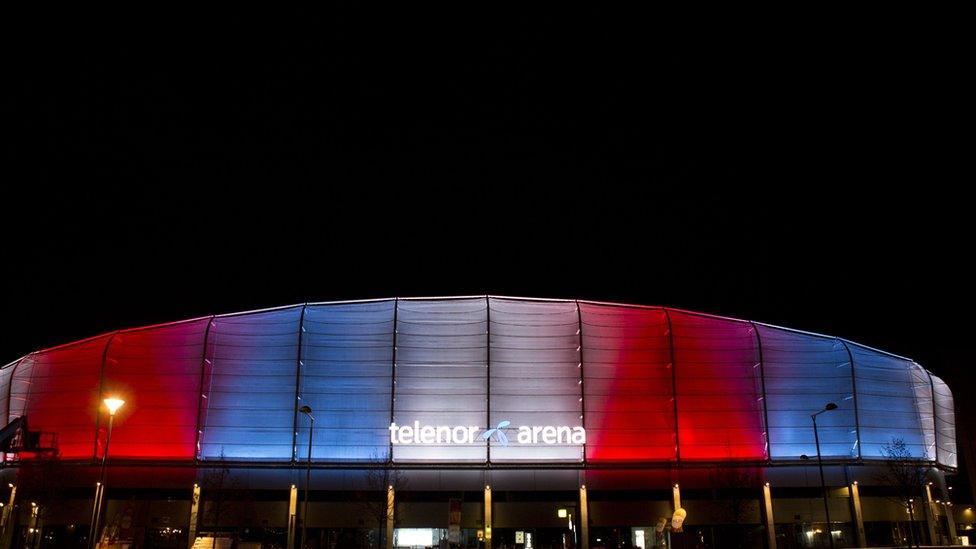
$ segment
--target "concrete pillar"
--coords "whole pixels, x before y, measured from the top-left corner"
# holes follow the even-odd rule
[[[0,535],[0,548],[6,549],[10,547],[14,528],[13,526],[14,518],[13,511],[15,506],[17,486],[13,484],[9,484],[11,490],[9,499],[2,512],[2,518],[0,518],[0,527],[2,527],[2,535]]]
[[[771,495],[770,486],[768,482],[765,482],[763,488],[764,514],[765,526],[767,531],[768,549],[776,549],[777,545],[776,543],[775,524]]]
[[[4,528],[7,526],[7,522],[11,515],[13,507],[15,503],[16,493],[16,485],[10,484],[10,488],[11,490],[9,500],[8,502],[0,514],[0,528]]]
[[[853,481],[849,486],[851,498],[850,498],[858,547],[867,547],[862,510],[859,494],[858,481]]]
[[[386,521],[386,549],[394,549],[394,544],[395,494],[394,486],[390,485],[389,484],[387,494]]]
[[[188,533],[188,544],[189,548],[192,548],[195,542],[197,532],[199,508],[201,493],[199,484],[194,483],[193,487],[189,520]]]
[[[954,517],[952,504],[949,502],[944,503],[944,509],[947,520],[948,533],[949,537],[949,544],[954,545],[960,544],[959,543]]]
[[[581,485],[579,490],[580,496],[579,528],[581,544],[580,545],[581,549],[589,549],[588,505],[588,499],[585,485]]]
[[[99,538],[98,526],[101,518],[101,511],[104,486],[101,482],[96,482],[96,489],[94,497],[92,514],[90,527],[88,547],[93,548],[97,546]]]
[[[486,485],[484,492],[484,529],[485,549],[492,549],[492,498],[490,485]]]
[[[288,519],[287,544],[287,549],[295,549],[296,524],[297,502],[297,487],[293,483],[290,488]]]
[[[958,535],[957,536],[955,521],[951,499],[951,489],[947,486],[944,472],[936,470],[938,476],[940,488],[946,499],[941,504],[942,513],[946,516],[948,544],[955,545],[959,544]]]
[[[673,484],[673,512],[682,507],[681,506],[680,489],[678,483]]]
[[[931,481],[924,486],[925,494],[925,516],[927,529],[929,536],[929,543],[933,545],[939,545],[941,540],[937,539],[937,531],[935,522],[937,519],[937,514],[931,494]]]

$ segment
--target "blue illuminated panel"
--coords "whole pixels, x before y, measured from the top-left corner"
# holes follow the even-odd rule
[[[302,306],[238,315],[216,317],[211,328],[207,353],[206,394],[200,454],[202,459],[259,460],[290,461],[293,449],[299,325]]]
[[[837,404],[838,409],[818,415],[818,427],[822,456],[836,458],[857,458],[857,438],[852,371],[850,358],[844,344],[837,339],[802,333],[757,324],[761,339],[764,367],[770,451],[771,459],[798,459],[801,455],[816,456],[816,450],[811,415],[821,410],[830,402]]]
[[[924,459],[929,453],[916,393],[923,396],[925,392],[922,382],[915,374],[917,367],[911,362],[852,343],[847,343],[853,355],[857,390],[862,456],[866,458],[885,458],[883,448],[897,438],[904,440],[913,457]],[[931,396],[929,391],[929,410],[931,410]],[[926,378],[924,385],[929,385]]]
[[[924,448],[923,457],[928,460],[935,461],[936,457],[935,417],[934,402],[932,390],[932,381],[929,373],[913,361],[908,363],[909,372],[915,397],[917,412]]]
[[[937,455],[939,463],[952,467],[957,467],[957,448],[955,432],[954,409],[952,393],[949,388],[941,378],[931,375],[934,388],[935,410],[935,424],[937,432]]]
[[[302,356],[300,404],[310,405],[316,418],[312,454],[314,460],[385,462],[389,457],[389,427],[391,418],[391,398],[395,301],[386,301],[340,304],[309,305],[305,314]],[[303,459],[307,452],[309,419],[299,414],[298,454]]]

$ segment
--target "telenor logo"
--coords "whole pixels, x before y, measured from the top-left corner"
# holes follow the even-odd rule
[[[494,435],[496,441],[506,446],[509,444],[509,440],[503,429],[512,423],[508,420],[504,420],[499,422],[495,428],[486,430],[481,437],[482,440],[489,440]]]

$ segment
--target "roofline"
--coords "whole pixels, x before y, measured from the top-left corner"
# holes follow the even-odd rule
[[[1,371],[14,366],[28,356],[29,355],[25,355],[8,363],[2,366],[0,366],[0,371]]]
[[[666,306],[621,303],[617,302],[580,299],[552,298],[544,298],[487,294],[480,295],[388,297],[353,300],[323,301],[299,303],[234,312],[199,316],[192,318],[108,331],[85,338],[33,351],[0,368],[2,370],[32,355],[43,353],[113,335],[200,321],[209,318],[213,320],[259,313],[284,310],[306,306],[336,305],[393,301],[451,300],[491,298],[526,301],[570,303],[574,302],[602,306],[610,306],[640,309],[668,311],[727,321],[744,323],[842,342],[912,363],[927,371],[913,359],[844,338],[762,322]]]

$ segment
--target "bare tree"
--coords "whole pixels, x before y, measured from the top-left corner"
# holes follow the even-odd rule
[[[893,437],[890,442],[881,447],[885,457],[884,468],[877,474],[879,483],[892,487],[896,493],[891,499],[906,509],[909,515],[910,521],[908,542],[910,548],[913,544],[920,545],[919,541],[915,538],[915,528],[914,505],[915,499],[919,497],[925,478],[925,468],[918,457],[914,456],[903,438]]]
[[[758,505],[758,498],[747,496],[757,485],[756,476],[752,468],[728,466],[711,469],[709,473],[710,483],[713,488],[713,500],[725,502],[720,508],[724,520],[732,524],[732,533],[733,539],[726,542],[738,547],[744,546],[747,542],[742,526],[748,523],[748,519],[756,512]]]
[[[234,475],[224,461],[223,450],[220,455],[220,462],[219,466],[208,469],[201,479],[201,496],[205,503],[204,523],[212,527],[214,532],[212,546],[216,546],[216,541],[221,527],[235,527],[235,538],[240,528],[246,524],[254,513],[253,505],[253,494],[242,486],[239,479]]]
[[[372,524],[376,525],[380,533],[377,542],[381,543],[388,536],[392,536],[394,532],[385,532],[388,521],[392,519],[395,525],[398,518],[394,508],[390,508],[387,503],[387,491],[391,486],[395,493],[405,489],[407,483],[402,471],[393,467],[392,461],[385,460],[374,455],[370,462],[371,466],[366,469],[365,474],[366,491],[357,494],[356,500],[362,514],[370,524],[364,524],[366,531],[363,538],[368,539],[369,528]],[[397,504],[402,510],[402,503]]]
[[[723,509],[726,514],[726,520],[737,526],[746,522],[756,509],[758,505],[758,499],[754,497],[747,497],[745,490],[754,489],[757,484],[755,474],[751,468],[733,467],[719,467],[711,470],[709,474],[712,486],[717,490],[723,492],[724,498],[727,503]]]

